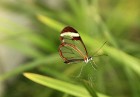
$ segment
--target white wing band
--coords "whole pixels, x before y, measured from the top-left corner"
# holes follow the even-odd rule
[[[81,36],[77,33],[69,32],[65,32],[67,33],[63,33],[59,36],[63,36],[61,37],[66,36],[77,37]]]

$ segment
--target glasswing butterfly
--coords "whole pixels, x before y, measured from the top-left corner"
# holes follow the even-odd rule
[[[66,27],[61,31],[60,35],[60,39],[61,43],[59,47],[59,53],[61,57],[64,61],[64,63],[68,64],[82,62],[88,63],[90,62],[93,69],[96,70],[94,66],[93,66],[91,62],[93,62],[95,65],[96,66],[95,62],[90,60],[93,60],[93,58],[88,56],[88,53],[86,48],[79,33],[73,28],[69,26],[68,26]],[[96,53],[103,47],[106,42],[95,52]],[[78,76],[78,78],[81,74],[83,68],[83,64],[80,72]]]
[[[78,32],[73,28],[69,26],[66,27],[61,31],[60,36],[61,43],[59,47],[59,53],[61,57],[64,61],[64,63],[70,64],[71,63],[76,63],[81,61],[85,61],[83,62],[88,63],[91,59],[92,61],[92,57],[88,57],[88,53],[86,48]]]
[[[59,47],[59,53],[61,57],[64,61],[64,63],[68,64],[82,62],[88,63],[90,61],[92,68],[94,68],[95,69],[91,62],[92,58],[93,57],[88,57],[88,53],[86,48],[78,32],[73,28],[69,26],[66,27],[61,31],[60,35],[60,39],[61,43]],[[76,77],[80,77],[82,70],[84,65],[82,65],[82,67],[78,76]],[[93,61],[95,65],[96,65],[94,61]]]

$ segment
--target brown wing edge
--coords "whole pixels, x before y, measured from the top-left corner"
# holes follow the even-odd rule
[[[59,54],[64,61],[64,63],[67,63],[68,64],[72,62],[81,61],[87,60],[88,56],[84,56],[84,54],[74,45],[73,44],[61,43],[59,47]],[[61,47],[64,47],[62,46],[67,46],[71,47],[80,54],[83,58],[84,59],[68,59],[64,57],[62,51],[61,52]]]
[[[74,28],[70,26],[65,26],[67,27],[63,28],[64,29],[60,32],[62,33],[71,32],[78,33]]]
[[[78,33],[80,35],[78,32],[79,31],[76,31],[73,27],[69,26],[64,27],[66,28],[62,28],[64,29],[60,32],[63,33],[71,32]],[[81,41],[82,45],[83,45],[86,52],[87,57],[88,55],[88,54],[85,44],[84,46],[84,42],[83,42],[81,37],[80,36],[78,37],[74,37],[71,39],[77,41],[77,40]],[[60,39],[63,44],[63,40],[64,38],[60,36]]]

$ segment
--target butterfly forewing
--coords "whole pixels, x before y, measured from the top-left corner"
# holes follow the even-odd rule
[[[59,46],[59,50],[60,56],[64,59],[65,63],[69,63],[74,62],[84,61],[87,57],[88,56],[87,51],[83,42],[78,32],[73,28],[68,26],[69,27],[65,27],[62,31],[60,35],[61,45]]]

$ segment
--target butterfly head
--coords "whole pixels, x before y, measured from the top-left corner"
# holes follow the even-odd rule
[[[91,57],[89,57],[85,60],[83,61],[86,63],[87,63],[92,60],[94,59]]]

